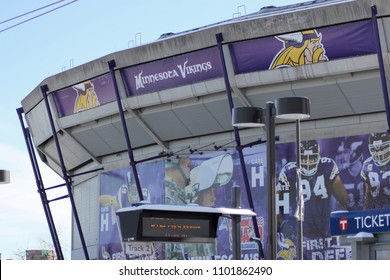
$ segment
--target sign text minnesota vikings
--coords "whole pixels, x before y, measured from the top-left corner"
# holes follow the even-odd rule
[[[188,65],[188,59],[182,64],[178,64],[177,69],[173,69],[165,71],[147,75],[143,75],[143,70],[140,71],[139,74],[134,76],[136,84],[136,89],[145,88],[145,85],[152,84],[160,81],[174,78],[179,77],[186,79],[188,75],[195,75],[199,73],[206,72],[212,69],[212,65],[211,61],[201,63],[193,64]]]

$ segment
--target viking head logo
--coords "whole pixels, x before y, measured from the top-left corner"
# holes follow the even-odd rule
[[[325,53],[325,49],[322,43],[322,34],[318,34],[316,30],[313,29],[304,31],[292,33],[276,36],[274,37],[283,43],[283,48],[275,57],[269,69],[273,69],[298,66],[308,64],[316,63],[329,60]]]
[[[94,86],[91,80],[87,81],[73,86],[73,88],[76,92],[77,96],[75,102],[74,109],[74,113],[75,113],[99,106],[100,104],[97,95],[95,91]]]

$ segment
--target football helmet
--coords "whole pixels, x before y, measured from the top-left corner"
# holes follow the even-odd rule
[[[335,160],[340,171],[349,168],[353,168],[356,164],[360,162],[361,163],[363,159],[363,148],[364,150],[363,140],[359,138],[351,137],[346,137],[342,142],[338,148],[338,155],[336,155]]]
[[[350,144],[350,157],[349,161],[351,165],[355,164],[357,162],[362,160],[363,158],[363,142],[362,140],[358,140],[356,141],[352,141]]]
[[[233,160],[231,155],[227,153],[214,157],[204,161],[199,165],[194,168],[190,170],[190,184],[185,187],[187,203],[196,203],[197,200],[200,194],[213,188],[225,185],[231,180],[233,172]]]
[[[301,171],[304,176],[312,176],[316,174],[320,157],[320,149],[318,144],[316,140],[309,140],[307,141],[302,141],[300,144],[300,149],[301,167]]]
[[[373,159],[374,163],[378,166],[383,166],[387,164],[390,160],[390,137],[388,133],[384,132],[385,133],[374,133],[369,135],[369,151]]]

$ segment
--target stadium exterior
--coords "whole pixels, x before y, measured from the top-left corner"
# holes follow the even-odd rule
[[[131,48],[102,57],[45,79],[23,100],[19,113],[23,113],[40,159],[66,180],[67,186],[71,187],[78,218],[73,219],[72,236],[72,259],[85,259],[83,245],[87,248],[90,259],[103,259],[109,243],[102,238],[102,216],[109,208],[102,198],[110,191],[104,191],[103,183],[111,184],[107,176],[114,174],[123,176],[122,181],[114,181],[119,185],[131,182],[129,173],[135,162],[149,164],[162,161],[163,167],[184,156],[202,156],[227,151],[234,155],[236,145],[227,93],[226,79],[229,83],[235,107],[252,106],[264,108],[267,102],[286,96],[305,96],[311,100],[311,118],[301,123],[301,140],[328,139],[336,152],[341,139],[389,130],[384,95],[384,81],[390,82],[390,7],[387,0],[327,1],[318,0],[284,7],[268,7],[251,14],[177,34],[168,33],[151,43]],[[287,49],[288,43],[302,43],[308,36],[320,45],[321,53],[312,53],[312,58],[302,57],[294,65],[286,60],[280,62],[277,56]],[[276,134],[279,138],[278,145],[295,142],[295,123],[276,120]],[[255,128],[240,130],[241,145],[266,138],[264,130]],[[154,170],[140,172],[141,185],[145,177],[157,176]],[[377,38],[382,52],[383,66],[378,62],[378,47],[375,43]],[[122,127],[125,122],[131,142],[131,150]],[[142,189],[144,196],[152,197],[152,189]],[[251,164],[262,162],[262,155],[251,160]],[[263,226],[262,239],[266,241],[267,227]],[[322,254],[320,258],[338,258],[333,255]],[[79,236],[78,221],[81,225],[83,238]],[[266,221],[268,216],[264,213],[259,221]],[[345,251],[340,258],[351,258]],[[245,147],[249,154],[255,148]],[[265,147],[257,147],[260,155]],[[156,202],[164,202],[164,194]],[[84,99],[90,91],[96,92]],[[377,25],[379,37],[375,36]],[[53,124],[56,134],[53,138]],[[121,98],[118,102],[116,91]],[[254,204],[258,203],[254,194]]]

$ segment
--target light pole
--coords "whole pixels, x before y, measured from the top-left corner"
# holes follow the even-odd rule
[[[305,119],[310,117],[310,102],[308,98],[304,97],[285,97],[279,99],[275,101],[275,106],[278,113],[276,117],[283,119],[292,120],[296,120],[296,182],[298,191],[297,192],[297,207],[294,215],[297,219],[297,234],[298,238],[297,245],[297,251],[298,259],[303,260],[303,232],[304,210],[304,203],[302,186],[301,181],[301,169],[300,146],[300,120]]]
[[[10,171],[8,170],[0,170],[0,184],[9,184],[10,182]]]
[[[243,107],[233,108],[232,113],[232,125],[236,127],[255,127],[266,126],[267,146],[267,174],[268,198],[267,202],[268,206],[268,240],[267,245],[268,259],[275,260],[277,252],[277,228],[276,205],[276,187],[275,154],[275,116],[285,119],[297,119],[297,130],[299,130],[299,120],[310,116],[309,111],[310,105],[309,100],[305,97],[288,97],[278,99],[274,102],[268,101],[265,109],[257,107]],[[297,140],[297,160],[299,156],[299,137]],[[302,232],[300,234],[302,237]]]
[[[277,243],[276,236],[277,229],[276,214],[276,201],[275,178],[275,108],[273,102],[267,102],[265,109],[254,107],[242,107],[234,108],[232,112],[232,125],[236,127],[255,127],[266,126],[267,144],[267,180],[268,192],[269,192],[267,201],[268,209],[268,232],[267,247],[268,259],[275,260],[276,256]]]

